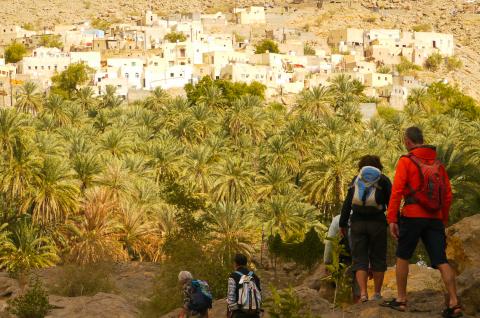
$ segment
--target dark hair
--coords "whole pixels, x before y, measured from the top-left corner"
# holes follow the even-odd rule
[[[414,126],[407,128],[405,131],[405,137],[409,139],[412,142],[419,145],[424,143],[423,133],[421,129],[415,126]]]
[[[246,256],[242,254],[236,254],[234,258],[234,263],[238,266],[246,266],[248,261]]]
[[[358,166],[359,170],[366,166],[371,166],[376,168],[380,170],[383,170],[383,166],[379,157],[374,155],[364,155],[360,160]]]

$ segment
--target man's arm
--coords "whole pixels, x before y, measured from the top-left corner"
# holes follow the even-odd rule
[[[449,212],[453,199],[453,195],[451,187],[451,184],[447,173],[444,169],[444,174],[446,189],[445,203],[443,208],[442,211],[442,220],[445,226],[447,226],[449,221]]]
[[[398,223],[398,214],[403,196],[404,190],[407,184],[408,170],[407,172],[408,165],[407,160],[410,160],[406,157],[402,157],[398,162],[396,170],[393,184],[390,199],[388,206],[388,212],[387,217],[388,223]]]
[[[350,216],[352,208],[352,202],[354,194],[354,188],[350,187],[347,193],[347,195],[342,206],[341,215],[339,225],[340,228],[348,228],[348,223]],[[330,236],[329,234],[329,237],[333,237],[336,235]]]
[[[237,301],[236,292],[237,285],[235,281],[231,276],[228,280],[227,299],[228,311],[231,312],[237,309],[238,309]]]

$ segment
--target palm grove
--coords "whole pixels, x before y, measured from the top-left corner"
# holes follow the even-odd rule
[[[198,85],[186,85],[187,98],[171,97],[158,88],[145,100],[127,104],[115,95],[115,89],[110,86],[102,97],[95,97],[91,88],[81,86],[88,77],[84,65],[74,65],[53,79],[54,86],[48,95],[41,94],[35,84],[28,82],[18,89],[14,109],[0,109],[0,203],[2,234],[0,238],[0,266],[13,274],[60,263],[88,264],[114,260],[119,261],[134,260],[166,262],[177,253],[186,252],[223,269],[229,265],[232,253],[239,251],[252,255],[259,249],[262,234],[280,234],[283,240],[291,242],[302,240],[309,229],[314,228],[321,233],[333,215],[337,214],[348,184],[356,173],[356,160],[366,153],[381,155],[387,174],[392,174],[398,157],[403,153],[402,130],[412,124],[423,126],[431,143],[439,146],[439,153],[448,168],[455,193],[453,218],[457,220],[480,210],[480,111],[475,101],[454,87],[440,83],[413,92],[404,111],[398,112],[386,107],[379,107],[379,115],[365,123],[359,112],[359,103],[367,100],[361,84],[341,75],[333,79],[330,87],[315,87],[301,93],[291,108],[264,100],[264,87],[257,82],[250,85],[203,78]]]

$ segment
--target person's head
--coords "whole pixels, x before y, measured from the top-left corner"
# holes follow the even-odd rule
[[[406,147],[409,151],[416,147],[424,144],[424,142],[423,133],[421,129],[415,126],[411,126],[413,127],[410,127],[405,130],[404,141]]]
[[[368,166],[374,167],[380,170],[381,171],[383,170],[383,166],[379,157],[374,155],[364,155],[360,160],[358,165],[358,169],[361,170],[363,167]]]
[[[236,268],[243,267],[247,266],[248,261],[246,256],[243,254],[236,254],[234,258],[234,264]]]
[[[191,273],[187,271],[181,271],[178,275],[178,280],[181,285],[182,283],[182,285],[187,283],[193,279],[193,277]]]

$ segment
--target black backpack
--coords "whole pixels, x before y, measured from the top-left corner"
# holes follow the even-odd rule
[[[213,299],[208,283],[204,281],[198,280],[193,280],[191,283],[192,293],[190,298],[190,302],[188,308],[193,311],[200,313],[204,313],[212,308],[212,301]]]

